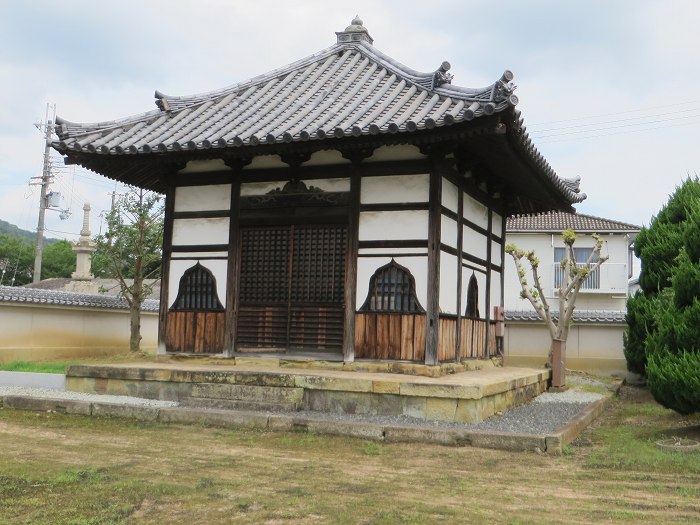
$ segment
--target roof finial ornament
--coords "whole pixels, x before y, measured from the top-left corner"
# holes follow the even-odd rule
[[[358,14],[356,15],[349,26],[347,26],[343,32],[336,32],[337,38],[337,43],[366,42],[371,45],[373,41]]]

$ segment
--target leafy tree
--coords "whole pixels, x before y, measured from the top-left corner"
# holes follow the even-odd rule
[[[32,282],[34,261],[34,247],[31,241],[25,238],[18,238],[10,235],[0,234],[0,284],[15,286],[20,286]]]
[[[70,243],[66,240],[62,240],[45,247],[42,254],[42,278],[69,278],[76,269],[76,254],[73,250]]]
[[[658,402],[681,413],[689,413],[700,410],[700,181],[688,178],[674,193],[649,226],[643,230],[635,242],[635,250],[641,261],[640,292],[628,299],[628,327],[624,340],[628,369],[646,375],[650,390]]]
[[[579,291],[587,276],[596,270],[606,261],[608,257],[599,255],[604,243],[597,235],[593,235],[595,244],[587,260],[581,264],[576,261],[574,249],[576,234],[572,229],[563,231],[562,236],[565,246],[565,256],[561,262],[563,270],[563,281],[557,291],[559,302],[559,314],[557,319],[552,315],[551,308],[543,291],[539,274],[539,260],[533,251],[526,252],[513,244],[508,244],[505,248],[505,252],[512,256],[516,266],[517,273],[521,286],[521,297],[529,300],[532,305],[549,330],[553,345],[549,352],[548,363],[551,367],[555,340],[566,341],[568,336],[576,301]],[[533,279],[533,287],[527,282],[527,272],[522,263],[523,258],[528,261]]]
[[[126,299],[130,309],[130,352],[140,351],[140,312],[144,300],[153,290],[144,280],[157,276],[162,255],[163,209],[160,195],[136,188],[132,188],[117,200],[113,209],[106,217],[107,233],[96,237],[97,248],[93,255],[93,266],[100,276],[116,278],[120,287],[120,295]]]

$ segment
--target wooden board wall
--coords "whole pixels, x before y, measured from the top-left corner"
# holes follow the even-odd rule
[[[400,360],[423,362],[425,355],[425,314],[369,313],[355,313],[355,356],[358,358]]]
[[[355,313],[355,354],[357,358],[423,362],[425,358],[425,332],[426,316],[422,314],[363,313]],[[440,362],[454,361],[457,342],[457,322],[461,323],[460,355],[462,359],[475,358],[486,358],[496,354],[495,323],[488,323],[491,336],[489,341],[491,348],[488,357],[485,350],[487,342],[487,321],[479,319],[462,318],[458,320],[456,316],[440,316],[438,357]]]
[[[167,314],[166,346],[169,352],[202,353],[214,354],[224,352],[225,312],[213,311],[203,312],[181,311],[172,311]]]

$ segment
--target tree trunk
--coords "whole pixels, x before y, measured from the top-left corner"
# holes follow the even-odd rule
[[[140,332],[140,317],[141,303],[137,304],[134,300],[130,309],[130,352],[135,353],[140,352],[140,342],[142,338]]]
[[[566,370],[566,341],[561,339],[553,339],[550,348],[550,361],[552,378],[551,385],[553,389],[563,389],[566,384],[565,372]]]

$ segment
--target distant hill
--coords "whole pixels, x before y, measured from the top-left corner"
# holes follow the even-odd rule
[[[4,220],[0,219],[0,235],[7,235],[11,237],[27,240],[32,243],[36,243],[36,232],[24,230]],[[56,242],[60,239],[44,237],[45,244],[51,244]]]

